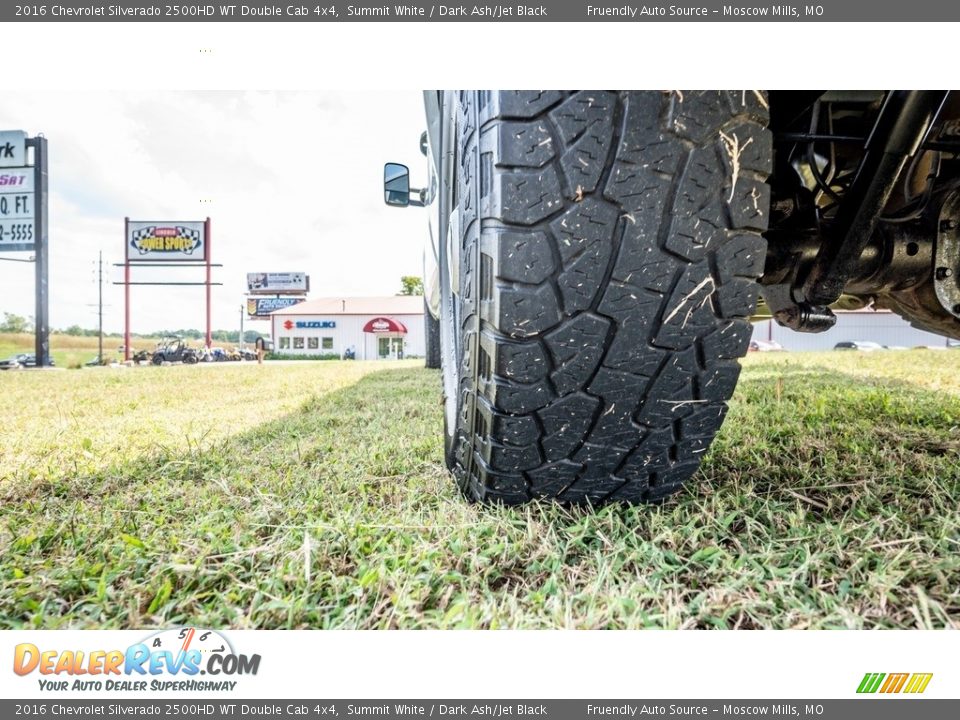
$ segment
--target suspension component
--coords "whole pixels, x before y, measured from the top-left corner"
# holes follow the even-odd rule
[[[908,290],[928,282],[934,267],[934,218],[928,216],[909,223],[880,225],[864,248],[838,302],[832,304],[848,309],[866,305],[877,295]],[[815,261],[822,241],[816,233],[798,234],[771,233],[761,293],[774,318],[782,325],[802,332],[821,332],[833,326],[835,319],[829,307],[794,300],[792,293],[798,278],[806,276]],[[952,279],[956,298],[952,305],[960,305],[960,286],[955,285],[960,272],[957,262],[957,251],[947,248],[944,252],[955,259],[943,267],[941,280]],[[941,233],[950,232],[956,244],[954,248],[960,247],[960,222],[944,224],[948,214],[955,211],[960,212],[960,193],[950,209],[946,207],[940,215]],[[937,242],[936,251],[939,257],[942,242]]]
[[[805,303],[795,304],[773,313],[774,319],[781,325],[797,331],[808,332],[823,332],[833,327],[837,319],[829,307],[815,306]]]
[[[946,311],[956,318],[960,318],[960,192],[954,192],[945,201],[939,214],[935,255],[934,285],[938,301]]]
[[[809,317],[815,318],[840,297],[852,275],[856,272],[862,253],[876,230],[880,216],[907,161],[918,150],[947,95],[945,91],[892,91],[887,97],[866,145],[865,151],[852,184],[842,201],[826,242],[821,245],[812,267],[803,284],[801,304],[810,306]]]

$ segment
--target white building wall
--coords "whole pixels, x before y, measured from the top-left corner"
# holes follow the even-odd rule
[[[771,319],[754,325],[752,340],[774,340],[790,351],[807,351],[830,350],[838,343],[844,341],[872,341],[887,346],[919,347],[944,347],[948,343],[944,337],[914,328],[893,312],[838,312],[836,325],[824,333],[800,333],[781,326]]]
[[[366,323],[377,317],[389,317],[402,323],[408,329],[404,337],[404,357],[425,357],[425,331],[423,314],[339,315],[298,315],[287,314],[271,316],[274,352],[281,354],[298,355],[314,355],[326,353],[335,353],[342,356],[345,350],[352,346],[358,360],[378,360],[377,347],[378,334],[362,332]],[[335,328],[283,328],[285,320],[296,322],[334,322]],[[332,350],[322,348],[323,337],[332,337],[334,346]],[[305,338],[303,349],[293,349],[293,337]],[[308,337],[318,337],[318,349],[309,348]],[[289,348],[280,348],[280,340],[283,336],[291,339]]]

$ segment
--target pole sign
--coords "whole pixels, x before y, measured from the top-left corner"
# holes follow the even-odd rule
[[[26,165],[26,133],[19,131],[2,131],[0,135],[0,251],[34,251],[37,234],[36,219],[35,168]]]
[[[207,230],[205,221],[129,221],[127,224],[126,257],[129,262],[202,262],[206,260],[208,242],[206,236]]]
[[[48,201],[49,187],[47,149],[47,139],[41,135],[30,137],[23,131],[0,131],[0,252],[29,251],[35,253],[33,257],[35,280],[34,349],[37,367],[49,366],[49,264]],[[32,149],[32,164],[28,164],[28,148]]]
[[[212,344],[212,286],[222,284],[212,282],[212,262],[211,258],[212,226],[210,218],[202,221],[133,221],[124,217],[123,241],[124,245],[123,281],[114,283],[124,286],[124,357],[128,362],[131,358],[130,288],[133,284],[158,286],[177,285],[200,285],[205,287],[206,321],[205,346],[209,349]],[[205,281],[199,282],[131,281],[131,272],[134,268],[150,266],[154,268],[180,264],[178,268],[195,267],[205,269]]]
[[[295,305],[303,301],[303,298],[247,298],[247,313],[252,318],[268,318],[272,312]]]
[[[306,294],[309,290],[309,276],[304,273],[294,272],[284,273],[247,273],[248,294]]]

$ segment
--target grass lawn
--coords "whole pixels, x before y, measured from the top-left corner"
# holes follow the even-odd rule
[[[50,336],[50,354],[58,368],[66,368],[80,366],[96,357],[98,353],[98,337],[74,336],[53,332]],[[35,353],[35,336],[31,333],[0,333],[0,360],[19,353]],[[123,338],[119,336],[105,336],[103,343],[105,357],[109,359],[123,359],[117,349],[123,345]],[[133,349],[153,349],[157,341],[155,338],[133,338],[131,344]],[[193,346],[198,346],[202,343],[194,341]]]
[[[545,504],[512,509],[467,505],[443,470],[439,376],[413,361],[399,363],[323,362],[7,373],[0,375],[4,426],[0,445],[0,628],[205,626],[249,628],[620,627],[935,628],[960,626],[960,352],[894,351],[882,353],[765,354],[749,356],[724,429],[688,490],[660,507],[605,507],[594,513]]]

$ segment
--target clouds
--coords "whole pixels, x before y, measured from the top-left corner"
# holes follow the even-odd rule
[[[387,209],[382,203],[381,176],[383,161],[396,160],[410,165],[415,183],[425,179],[425,161],[418,149],[419,134],[425,127],[420,93],[413,92],[84,92],[7,93],[0,114],[0,128],[41,132],[50,140],[51,318],[53,327],[94,326],[94,264],[99,249],[111,263],[121,261],[123,219],[212,219],[214,262],[224,264],[213,276],[225,285],[213,289],[215,328],[231,328],[237,325],[247,271],[308,271],[314,295],[391,294],[397,291],[401,274],[419,274],[427,219],[425,211]],[[171,327],[201,327],[203,320],[203,288],[133,287],[132,328],[138,332]],[[0,262],[0,310],[33,315],[33,266]],[[105,288],[107,330],[122,329],[123,296],[119,285]],[[202,280],[202,270],[180,269],[165,272],[157,269],[139,271],[134,279]],[[111,279],[120,279],[120,271],[111,267]]]

